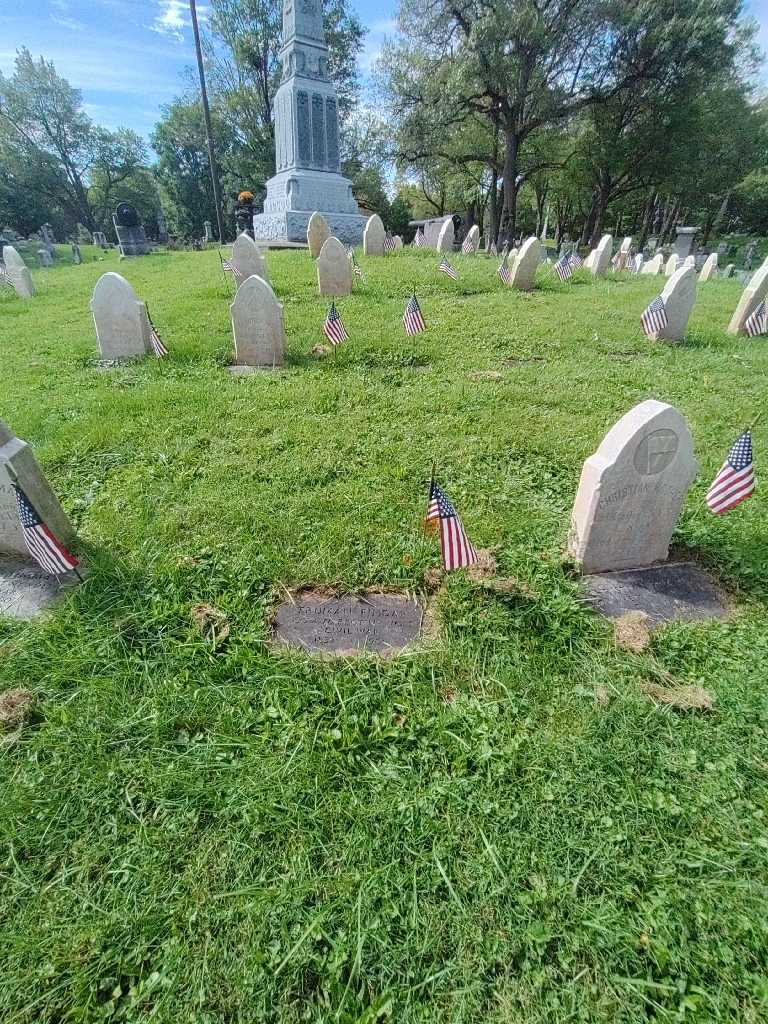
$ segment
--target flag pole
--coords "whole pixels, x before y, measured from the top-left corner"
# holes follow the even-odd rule
[[[436,461],[433,460],[431,468],[431,473],[429,489],[428,504],[428,511],[431,501],[435,482],[436,466]],[[426,515],[423,522],[423,533],[426,538],[430,528]]]

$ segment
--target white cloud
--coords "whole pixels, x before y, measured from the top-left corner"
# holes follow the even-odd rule
[[[397,30],[397,21],[393,19],[384,19],[374,22],[368,29],[364,48],[359,59],[359,63],[363,72],[370,72],[381,54],[383,45],[387,38],[392,36]]]
[[[192,25],[187,0],[159,0],[160,12],[150,26],[152,30],[160,34],[169,36],[178,41],[184,41],[184,30]],[[210,10],[209,5],[198,5],[196,9],[199,23],[207,20]]]

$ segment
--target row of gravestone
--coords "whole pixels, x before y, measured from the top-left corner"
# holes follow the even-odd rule
[[[649,399],[634,407],[609,430],[596,452],[585,461],[574,503],[566,553],[585,576],[627,570],[641,570],[665,562],[685,498],[698,470],[691,433],[682,414],[670,405]],[[50,531],[68,547],[75,539],[75,532],[28,445],[0,421],[0,555],[26,560],[29,556],[19,519],[14,485],[20,486]]]

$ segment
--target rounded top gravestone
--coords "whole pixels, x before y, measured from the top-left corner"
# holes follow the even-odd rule
[[[366,256],[383,256],[386,233],[382,220],[377,214],[373,214],[368,220],[365,226],[363,234],[363,251]]]
[[[90,304],[102,358],[106,360],[126,359],[142,355],[151,350],[149,324],[145,304],[138,299],[130,283],[118,273],[108,272],[100,277],[96,284]]]
[[[653,340],[665,340],[678,343],[684,337],[692,309],[695,302],[697,282],[695,268],[681,265],[669,279],[661,294],[661,298],[664,303],[667,321],[664,327],[647,335]]]
[[[536,271],[541,261],[542,246],[537,236],[530,236],[522,245],[516,256],[511,270],[510,287],[520,290],[528,291],[534,288]]]
[[[327,221],[319,211],[314,211],[309,219],[307,227],[307,240],[310,254],[314,259],[318,256],[326,239],[331,236],[331,230]]]
[[[117,206],[114,215],[114,224],[127,227],[137,227],[139,224],[139,217],[136,208],[131,204],[125,201],[121,201]]]
[[[671,405],[648,399],[638,405],[619,420],[607,434],[596,452],[585,461],[573,510],[568,552],[585,574],[649,566],[667,558],[670,541],[688,490],[698,471],[690,431],[681,413]]]
[[[248,234],[242,232],[235,240],[232,247],[232,261],[238,273],[241,282],[255,274],[267,282],[269,279],[266,258],[262,251]]]
[[[699,275],[699,282],[703,283],[708,281],[717,274],[718,262],[718,253],[713,251],[707,258]]]
[[[744,290],[727,329],[730,334],[746,333],[745,326],[747,320],[754,312],[757,307],[768,295],[768,263],[764,263],[754,274]]]
[[[285,336],[283,321],[283,308],[270,285],[254,274],[241,284],[230,309],[235,345],[236,365],[275,368],[284,364]]]
[[[452,216],[451,218],[447,218],[440,229],[436,245],[437,252],[448,252],[453,251],[456,228],[455,220]]]
[[[324,243],[317,261],[318,285],[320,294],[334,297],[350,295],[353,285],[353,272],[346,248],[340,240],[331,235]]]

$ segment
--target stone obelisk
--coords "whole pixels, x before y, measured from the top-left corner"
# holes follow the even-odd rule
[[[328,51],[322,23],[322,0],[283,0],[282,80],[274,101],[276,157],[276,174],[267,181],[263,213],[254,216],[255,240],[306,241],[307,221],[315,210],[322,213],[335,235],[348,244],[359,244],[367,218],[360,213],[352,193],[351,182],[339,172],[339,139],[337,94],[328,74]]]

